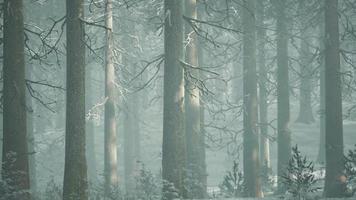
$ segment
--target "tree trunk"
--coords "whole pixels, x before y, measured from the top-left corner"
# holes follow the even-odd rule
[[[312,85],[312,67],[311,65],[312,61],[308,38],[308,30],[307,25],[303,23],[305,20],[304,13],[300,12],[301,17],[300,18],[301,23],[300,27],[301,35],[301,43],[299,57],[300,55],[300,89],[299,87],[300,92],[299,101],[300,105],[299,110],[299,115],[296,121],[298,122],[307,124],[315,122],[313,115],[312,103],[311,99]],[[300,0],[298,10],[302,11],[304,10],[305,2]]]
[[[258,59],[259,71],[258,75],[259,75],[258,79],[259,91],[259,101],[260,137],[260,162],[261,166],[265,166],[269,169],[271,168],[270,157],[269,141],[268,136],[268,97],[267,84],[268,80],[267,73],[265,57],[266,32],[264,20],[265,16],[264,1],[259,0],[257,4],[257,11],[256,15],[257,21],[257,27],[258,27],[257,31],[258,51],[257,55]]]
[[[87,168],[85,150],[86,137],[85,136],[85,60],[84,25],[81,21],[84,17],[84,4],[83,0],[66,0],[67,12],[66,20],[67,42],[67,65],[66,116],[65,154],[64,184],[63,185],[63,200],[84,200],[88,199],[87,188]]]
[[[173,186],[180,197],[185,197],[186,193],[184,185],[186,160],[186,145],[185,138],[184,115],[184,84],[183,67],[180,62],[184,59],[183,50],[183,37],[184,33],[183,28],[183,5],[184,1],[180,1],[164,0],[165,14],[164,39],[165,62],[164,67],[164,89],[163,134],[162,157],[162,174],[164,182],[163,191],[164,199],[171,199],[175,198],[172,188]]]
[[[338,0],[326,0],[325,3],[325,75],[325,115],[326,125],[325,130],[326,154],[326,170],[324,192],[325,197],[333,198],[338,197],[343,197],[346,190],[346,178],[343,174],[344,168],[343,139],[342,107],[341,85],[340,60],[338,16]]]
[[[37,194],[37,190],[36,169],[36,153],[35,146],[34,125],[34,120],[33,118],[34,114],[34,110],[32,101],[32,97],[29,92],[26,92],[26,99],[28,111],[27,114],[27,139],[29,158],[29,162],[30,184],[31,194],[32,198],[38,198],[36,194]],[[31,80],[32,78],[31,74],[33,69],[32,66],[28,66],[26,73],[27,79]]]
[[[86,131],[87,135],[86,140],[86,151],[88,170],[88,179],[90,184],[96,184],[98,180],[97,173],[95,145],[95,127],[94,120],[90,115],[88,120],[87,118],[86,125]],[[86,97],[86,113],[88,113],[90,108],[91,110],[92,106],[94,106],[93,96],[94,93],[92,81],[92,69],[88,66],[86,70],[86,92],[87,90]]]
[[[7,180],[6,182],[10,187],[9,196],[5,199],[30,199],[30,195],[26,190],[30,189],[29,174],[29,168],[26,126],[26,95],[24,51],[24,32],[23,9],[23,0],[4,0],[4,44],[3,49],[4,63],[4,68],[3,113],[3,153],[2,174],[3,180]]]
[[[127,194],[133,194],[135,187],[135,176],[137,176],[137,172],[138,168],[140,143],[139,140],[139,123],[138,116],[139,116],[138,112],[139,98],[137,94],[128,94],[127,98],[125,114],[124,130],[124,147],[125,181],[125,186]]]
[[[105,194],[108,195],[110,194],[112,189],[115,189],[118,185],[118,177],[117,142],[116,122],[115,109],[115,72],[113,58],[113,21],[112,8],[113,4],[112,0],[105,0],[105,21],[106,29],[105,64],[105,95],[107,99],[105,105],[105,126],[104,130],[105,134],[105,167],[104,171],[105,183]]]
[[[256,39],[255,16],[255,8],[256,4],[255,0],[244,0],[243,19],[243,26],[244,30],[243,41],[243,55],[244,77],[243,76],[244,84],[244,106],[243,123],[244,127],[243,142],[243,166],[245,185],[245,193],[247,197],[261,197],[262,193],[260,184],[259,163],[259,141],[257,124],[258,122],[257,87],[256,55]]]
[[[321,13],[321,20],[319,24],[319,29],[320,35],[319,39],[320,53],[320,72],[319,70],[320,76],[320,106],[319,110],[320,128],[320,135],[319,148],[317,160],[318,163],[325,164],[325,47],[324,43],[325,27],[325,18],[323,10]],[[324,1],[321,1],[320,6],[320,7],[324,9]]]
[[[198,57],[198,38],[192,27],[192,25],[187,22],[185,25],[185,39],[187,42],[185,56],[185,61],[190,67],[186,68],[185,75],[185,103],[186,113],[185,117],[186,129],[187,157],[188,181],[188,198],[205,198],[205,186],[203,182],[201,182],[202,173],[204,173],[200,160],[202,144],[201,138],[202,138],[200,114],[200,97],[199,82],[200,78],[198,68],[199,64]],[[185,0],[185,16],[192,19],[197,19],[197,0]]]
[[[275,0],[275,11],[277,14],[277,96],[277,128],[278,134],[277,138],[278,148],[278,160],[277,173],[278,177],[285,175],[287,166],[289,162],[291,155],[291,133],[289,128],[290,118],[289,90],[288,47],[288,35],[286,17],[286,2],[283,0]],[[278,180],[278,193],[285,193],[285,188],[281,182],[280,177]]]

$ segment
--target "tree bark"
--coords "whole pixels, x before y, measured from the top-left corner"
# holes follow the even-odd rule
[[[105,95],[107,99],[105,105],[105,126],[104,130],[105,134],[105,148],[105,165],[104,173],[105,181],[105,194],[108,195],[110,194],[112,189],[116,188],[118,185],[118,174],[117,141],[116,122],[115,109],[116,111],[115,104],[115,72],[113,60],[113,21],[112,8],[113,4],[112,0],[105,0],[105,20],[106,32],[105,41],[106,39],[105,52]]]
[[[275,11],[277,15],[277,96],[277,128],[278,134],[277,138],[278,148],[278,160],[277,173],[278,177],[285,175],[287,166],[289,162],[291,155],[291,133],[289,128],[290,118],[289,90],[289,85],[288,44],[288,36],[286,16],[286,2],[283,0],[275,0],[274,3]],[[285,188],[281,182],[280,177],[278,180],[278,193],[285,193]]]
[[[339,44],[338,6],[338,0],[326,0],[325,3],[325,89],[325,115],[326,125],[325,129],[326,155],[326,170],[324,192],[325,197],[342,197],[345,195],[346,187],[346,178],[343,173],[344,169],[343,138],[342,108],[341,83]]]
[[[81,21],[84,17],[84,4],[83,0],[66,0],[67,12],[66,20],[67,48],[67,65],[66,116],[65,152],[65,166],[64,173],[63,196],[63,200],[87,200],[88,196],[87,189],[88,189],[87,176],[87,168],[85,150],[86,143],[85,128],[85,60],[84,25]]]
[[[243,142],[243,166],[245,185],[245,195],[248,197],[261,197],[262,193],[260,184],[259,163],[259,141],[257,124],[258,120],[257,86],[256,54],[256,35],[255,14],[256,0],[244,0],[243,19],[243,27],[244,31],[243,40],[243,58],[244,74],[243,78],[244,82],[244,99],[243,97],[244,102],[243,123],[244,127]]]
[[[171,190],[172,186],[174,187],[180,197],[185,197],[186,193],[184,185],[186,161],[186,145],[185,138],[184,115],[184,84],[183,67],[180,62],[184,60],[183,47],[183,37],[184,33],[183,28],[183,5],[184,1],[168,0],[164,0],[165,14],[164,39],[164,50],[165,54],[164,75],[164,89],[163,134],[162,157],[162,174],[164,182],[163,191],[164,199],[173,199],[175,197]]]
[[[259,101],[259,105],[260,141],[260,162],[261,166],[265,166],[269,169],[271,168],[270,157],[269,141],[268,136],[268,96],[267,85],[266,85],[268,81],[265,56],[266,32],[264,20],[265,16],[264,1],[259,0],[256,7],[257,9],[256,17],[257,23],[257,28],[258,26],[257,32],[258,50],[257,54],[258,60],[258,65],[259,73],[258,71]]]
[[[26,125],[26,95],[24,51],[24,32],[23,9],[23,0],[4,0],[4,44],[3,49],[4,55],[4,69],[3,112],[3,152],[2,175],[4,181],[11,187],[8,195],[6,198],[10,200],[15,199],[30,199],[30,194],[26,191],[30,189],[29,174],[29,170]]]

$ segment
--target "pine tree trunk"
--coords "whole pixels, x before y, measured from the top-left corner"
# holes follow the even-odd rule
[[[243,40],[243,46],[244,86],[244,100],[243,123],[244,127],[243,142],[243,166],[245,185],[245,193],[247,197],[261,197],[262,193],[260,184],[259,163],[259,137],[257,125],[258,121],[257,85],[256,55],[256,41],[255,14],[256,0],[249,0],[244,2],[243,17],[243,27],[244,31]]]
[[[289,162],[291,154],[291,133],[289,128],[290,118],[289,90],[289,85],[288,44],[288,35],[286,17],[286,2],[283,0],[275,0],[275,11],[277,14],[277,96],[277,119],[277,128],[278,134],[277,138],[278,148],[278,160],[277,173],[278,177],[285,175],[287,166]],[[280,178],[278,180],[278,193],[285,193],[285,188],[284,188]]]
[[[179,196],[184,197],[186,196],[186,192],[184,186],[186,159],[186,145],[185,138],[184,115],[184,84],[183,67],[180,62],[184,59],[183,50],[183,37],[184,33],[183,28],[183,5],[184,1],[180,1],[164,0],[165,14],[164,39],[165,62],[164,67],[164,89],[163,134],[162,157],[162,175],[165,182],[163,189],[163,199],[171,200],[175,197],[171,190],[172,186],[177,190]]]
[[[258,59],[259,73],[258,81],[259,89],[259,100],[260,138],[260,161],[261,167],[264,166],[271,169],[270,158],[270,154],[268,134],[268,97],[267,84],[268,80],[267,73],[265,55],[266,35],[265,22],[264,24],[265,13],[263,1],[259,0],[257,4],[257,11],[256,16],[258,30],[257,28],[258,53],[257,54]]]
[[[67,96],[66,101],[66,123],[65,146],[65,167],[64,172],[63,195],[63,200],[87,200],[88,196],[87,189],[88,189],[87,176],[87,168],[85,150],[86,143],[85,128],[85,55],[84,32],[84,25],[81,21],[84,17],[84,4],[83,0],[66,0],[67,12],[66,20],[67,42],[67,88],[66,92]]]
[[[2,174],[3,180],[7,180],[6,183],[11,187],[9,192],[12,194],[5,198],[11,200],[20,199],[25,200],[30,198],[29,194],[26,190],[30,189],[28,151],[27,144],[26,121],[26,95],[24,49],[24,32],[23,9],[23,0],[4,0],[4,17],[4,42],[3,51],[4,63],[3,76],[4,80],[3,99],[3,153]]]
[[[344,168],[343,139],[342,107],[341,82],[339,44],[338,10],[338,0],[326,0],[325,3],[325,89],[325,115],[326,125],[325,129],[326,155],[326,170],[324,192],[325,197],[343,197],[346,190],[346,178],[343,174]]]
[[[105,95],[107,99],[105,105],[105,126],[104,130],[105,134],[105,161],[104,165],[105,189],[105,194],[109,195],[112,189],[116,188],[118,185],[118,177],[117,142],[116,122],[115,109],[115,93],[114,95],[115,87],[115,72],[113,60],[113,21],[112,8],[113,4],[112,0],[105,0],[105,17],[106,33],[105,42],[106,40],[105,51]]]

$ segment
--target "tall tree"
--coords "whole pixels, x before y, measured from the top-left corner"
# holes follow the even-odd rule
[[[118,186],[118,175],[117,168],[118,164],[117,157],[117,134],[116,130],[115,101],[115,74],[113,48],[113,17],[112,8],[113,4],[112,0],[105,0],[105,24],[106,28],[105,43],[106,41],[105,48],[105,94],[106,98],[105,109],[104,129],[105,137],[104,151],[105,157],[104,165],[105,189],[105,194],[108,196],[113,188]]]
[[[28,92],[26,92],[26,99],[28,111],[27,114],[27,141],[28,145],[29,163],[30,184],[30,186],[32,198],[36,198],[37,188],[36,167],[36,155],[35,145],[34,124],[34,118],[33,120],[34,112],[32,97],[31,95],[28,90]],[[26,78],[30,80],[32,79],[32,72],[33,68],[30,64],[26,69]]]
[[[4,85],[3,92],[3,151],[2,174],[3,180],[8,180],[5,182],[9,185],[10,193],[7,199],[30,199],[30,195],[26,190],[30,189],[29,176],[28,152],[27,145],[26,120],[26,95],[25,72],[24,49],[24,32],[23,9],[23,0],[5,0],[3,5],[4,17],[4,27],[3,66]]]
[[[308,20],[306,10],[306,3],[304,0],[300,0],[299,3],[298,9],[300,29],[301,35],[301,41],[299,53],[300,59],[300,85],[299,89],[300,93],[299,100],[300,105],[299,110],[299,115],[296,122],[304,123],[308,124],[314,122],[311,94],[312,94],[312,68],[311,64],[312,60],[312,54],[310,51],[310,41],[309,36],[310,32],[310,28],[308,23],[304,22]]]
[[[244,97],[243,100],[244,106],[243,123],[244,127],[243,142],[243,166],[245,185],[245,194],[249,197],[261,197],[262,193],[260,184],[259,167],[259,137],[257,125],[258,121],[257,83],[256,56],[256,23],[255,18],[256,0],[244,0],[243,18],[243,28],[244,32],[243,37],[243,65],[244,69],[243,78]]]
[[[64,172],[63,195],[63,200],[84,200],[88,199],[87,170],[85,146],[86,146],[85,125],[85,63],[84,24],[81,22],[84,17],[84,4],[83,0],[66,0],[66,29],[67,41],[66,45],[67,51],[67,84],[66,97],[66,123],[65,146],[65,167]]]
[[[319,23],[319,37],[320,59],[320,68],[319,72],[320,80],[320,105],[319,110],[320,130],[320,134],[319,147],[317,161],[320,163],[324,164],[325,162],[325,97],[325,46],[324,44],[325,26],[324,1],[320,1],[319,5],[321,9],[320,17],[321,19]]]
[[[325,178],[324,193],[325,197],[343,197],[346,190],[346,178],[343,174],[344,168],[343,139],[342,105],[341,86],[340,60],[339,35],[338,10],[338,0],[325,0],[325,89],[325,121],[326,119],[325,127],[326,171]]]
[[[95,125],[94,120],[92,116],[89,116],[89,119],[86,120],[86,151],[88,170],[88,177],[89,183],[94,184],[97,182],[97,169],[95,147]],[[89,109],[94,105],[94,100],[93,102],[94,97],[94,93],[92,80],[93,76],[93,69],[88,66],[86,69],[86,101],[86,112],[88,113]]]
[[[278,148],[278,162],[277,166],[278,184],[278,192],[284,192],[285,190],[281,181],[280,177],[285,175],[287,166],[289,162],[291,154],[291,133],[289,128],[290,118],[289,90],[289,86],[288,45],[288,33],[287,29],[286,8],[286,0],[274,0],[275,13],[277,20],[277,96],[277,128],[278,134],[277,138]]]
[[[137,175],[140,156],[140,112],[141,104],[140,95],[137,91],[133,93],[129,93],[125,95],[126,97],[124,103],[124,120],[123,124],[124,128],[124,158],[125,180],[125,189],[128,194],[133,194],[135,187],[135,173]],[[135,27],[130,24],[125,23],[123,29],[125,33],[122,43],[127,52],[131,51],[133,41],[129,35],[135,32]],[[123,63],[127,68],[126,72],[127,73],[123,72],[124,78],[126,82],[130,82],[129,78],[130,76],[125,74],[138,74],[137,65],[130,63],[128,53],[123,58]],[[124,12],[125,16],[129,13]]]
[[[268,102],[267,79],[266,58],[265,54],[266,48],[266,32],[264,18],[265,20],[265,5],[263,0],[258,0],[256,7],[256,14],[257,34],[258,50],[257,54],[258,62],[258,75],[259,97],[259,112],[260,134],[260,162],[261,166],[266,166],[264,167],[271,168],[270,158],[270,154],[268,132]]]
[[[200,126],[200,92],[197,80],[200,80],[198,68],[199,64],[198,59],[198,38],[196,32],[193,30],[192,25],[197,18],[197,0],[185,0],[185,15],[186,19],[185,28],[185,38],[186,42],[185,61],[187,66],[185,70],[185,115],[186,133],[187,155],[187,168],[189,176],[188,197],[191,198],[204,198],[204,184],[200,182],[201,175],[203,166],[200,166],[200,162],[201,135],[202,134]]]
[[[171,190],[172,186],[177,190],[179,196],[185,196],[186,194],[183,181],[185,177],[186,155],[185,130],[184,123],[184,81],[183,68],[180,62],[184,60],[183,47],[183,38],[184,34],[183,27],[183,7],[184,1],[170,0],[165,0],[164,3],[165,14],[164,33],[164,50],[165,54],[164,75],[164,89],[163,134],[162,157],[162,175],[165,182],[163,189],[164,199],[174,199],[174,194]]]
[[[200,135],[199,154],[200,152],[199,159],[200,172],[199,177],[199,182],[202,186],[202,192],[205,198],[207,197],[207,175],[206,156],[205,133],[206,135],[205,124],[205,114],[206,96],[204,95],[204,91],[200,90]],[[201,38],[197,38],[198,40],[198,54],[199,68],[203,69],[205,65],[204,58],[203,39]],[[197,18],[200,20],[204,20],[204,14],[205,8],[203,4],[198,3]],[[207,78],[205,72],[204,74],[203,70],[199,70],[199,79],[204,82]]]

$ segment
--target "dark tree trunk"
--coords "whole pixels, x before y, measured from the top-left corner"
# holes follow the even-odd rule
[[[3,178],[10,187],[9,196],[5,199],[24,199],[22,200],[30,199],[30,195],[26,190],[30,189],[29,171],[26,124],[26,95],[24,51],[24,32],[23,9],[23,0],[5,0],[3,5],[4,15],[4,44],[3,48],[4,64],[3,74],[4,78],[3,103],[3,152],[2,175]]]
[[[333,198],[338,197],[342,197],[345,195],[346,187],[346,178],[343,173],[344,169],[343,138],[342,106],[341,85],[340,60],[338,14],[338,0],[326,0],[325,3],[325,89],[325,115],[326,125],[325,129],[326,169],[324,192],[325,197]]]
[[[261,197],[262,193],[260,184],[259,163],[259,137],[257,125],[258,121],[257,83],[256,56],[256,35],[255,14],[256,0],[244,0],[243,19],[243,26],[244,30],[243,41],[243,58],[244,74],[243,78],[244,82],[244,106],[243,123],[244,127],[243,142],[243,166],[245,185],[245,195],[248,197]]]
[[[288,36],[286,16],[286,2],[283,0],[275,0],[275,12],[277,15],[277,96],[277,113],[278,117],[277,122],[277,128],[278,134],[277,138],[278,148],[278,160],[277,173],[278,177],[285,175],[287,166],[289,162],[291,154],[291,133],[289,128],[290,118],[289,90],[289,86],[288,45]],[[278,193],[285,193],[285,188],[284,188],[280,178],[278,180]]]
[[[162,175],[165,182],[163,189],[163,199],[173,199],[174,196],[170,188],[174,187],[180,196],[186,196],[186,192],[184,186],[186,159],[186,145],[185,138],[184,115],[184,85],[183,66],[180,64],[184,57],[183,50],[183,37],[184,33],[183,28],[183,5],[184,1],[179,1],[165,0],[164,3],[165,11],[165,15],[164,38],[165,57],[164,72],[164,89],[163,134],[162,159]]]
[[[87,170],[85,146],[86,146],[85,125],[85,60],[84,25],[81,21],[84,17],[84,4],[83,0],[66,0],[67,12],[66,20],[67,42],[67,66],[66,115],[65,155],[64,183],[63,186],[63,200],[88,200]]]

